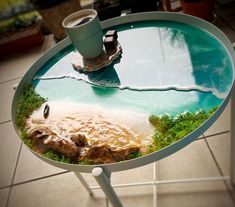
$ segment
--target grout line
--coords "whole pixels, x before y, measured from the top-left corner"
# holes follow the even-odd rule
[[[220,175],[223,176],[224,176],[223,172],[213,152],[206,138],[204,139],[209,150],[213,160],[214,160],[216,166],[219,171]],[[224,179],[223,183],[224,183],[226,188],[229,195],[232,200],[232,201],[235,206],[235,200],[232,193],[229,188],[228,184]]]
[[[8,188],[12,187],[10,186],[12,185],[8,185],[4,186],[1,186],[0,189],[1,190]]]
[[[0,81],[0,84],[2,84],[13,81],[13,80],[17,80],[22,78],[24,76],[20,76],[20,77],[15,78],[3,81]]]
[[[8,193],[7,200],[5,206],[6,207],[10,206],[9,205],[10,197],[12,191],[12,187],[11,186]]]
[[[230,133],[229,129],[228,131],[221,132],[209,135],[204,135],[203,133],[203,137],[206,138],[212,137],[215,136],[224,134],[229,133]]]
[[[5,186],[0,188],[1,189],[7,188],[8,187],[12,187],[24,184],[30,183],[36,181],[41,180],[52,177],[59,175],[65,174],[70,172],[72,171],[67,171],[67,170],[63,172],[62,172],[49,175],[33,179],[25,181],[12,184],[9,186]]]
[[[14,170],[11,182],[12,185],[14,180],[16,172],[16,171],[18,164],[20,156],[22,150],[22,146],[23,146],[22,142],[21,142],[19,150],[17,157],[17,158]]]
[[[66,171],[58,173],[57,173],[46,176],[41,177],[30,180],[25,181],[16,183],[9,185],[0,187],[0,190],[7,188],[16,186],[32,182],[37,181],[43,179],[44,179],[55,176],[63,174],[70,172],[71,171]]]
[[[2,124],[5,124],[11,122],[11,120],[7,120],[7,121],[0,122],[0,126]]]
[[[206,138],[204,139],[205,141],[207,146],[214,161],[216,165],[216,166],[218,169],[221,176],[224,176],[221,168],[217,160],[216,159],[216,158],[208,142]]]
[[[18,165],[19,160],[22,148],[23,144],[22,146],[22,142],[21,142],[19,151],[17,156],[17,160],[16,161],[14,170],[13,175],[11,181],[11,185],[12,186],[15,176],[17,167]],[[12,187],[11,186],[9,192],[8,194],[7,201],[5,206],[8,207],[9,206],[10,196],[12,191]]]
[[[30,180],[25,181],[17,183],[14,183],[13,185],[13,183],[10,185],[0,187],[0,190],[3,189],[15,186],[24,184],[36,181],[43,179],[44,179],[55,176],[63,174],[70,172],[72,171],[65,171],[63,172],[57,173],[46,176],[41,177]],[[199,137],[201,138],[197,138],[195,141],[204,139],[204,137]]]
[[[0,190],[5,189],[11,187],[11,185],[5,185],[7,186],[2,186],[1,185]]]
[[[199,140],[204,139],[204,138],[203,134],[202,137],[199,137],[194,140],[195,141]]]

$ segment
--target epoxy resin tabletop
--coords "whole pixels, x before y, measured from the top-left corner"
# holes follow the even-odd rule
[[[113,29],[118,30],[118,40],[122,48],[122,54],[112,64],[94,72],[82,73],[74,70],[71,61],[76,51],[68,38],[62,41],[45,53],[30,69],[25,75],[17,88],[12,105],[12,119],[16,129],[15,116],[18,102],[28,82],[32,82],[36,92],[45,99],[50,108],[49,119],[43,119],[43,112],[35,112],[31,121],[32,125],[42,122],[46,124],[56,124],[54,135],[59,132],[61,137],[68,139],[68,133],[85,133],[90,143],[104,140],[108,147],[119,146],[122,151],[126,143],[132,144],[137,142],[141,153],[140,157],[129,158],[111,163],[97,162],[93,165],[88,164],[56,162],[43,156],[32,150],[33,153],[41,159],[51,164],[68,170],[84,172],[91,172],[96,166],[100,166],[111,172],[129,169],[154,162],[172,154],[189,144],[199,136],[215,122],[225,107],[230,97],[234,81],[234,51],[228,39],[221,31],[211,24],[197,18],[183,14],[162,12],[149,12],[119,17],[102,22],[103,34],[108,30]],[[157,122],[163,118],[172,120],[177,127],[173,129],[170,123],[166,124],[168,128],[165,132],[163,123],[160,133]],[[75,123],[86,125],[86,129],[79,126]],[[188,118],[185,122],[181,120],[182,116]],[[130,141],[126,139],[125,134],[129,134]],[[173,131],[178,131],[176,137],[174,133],[168,136]],[[57,120],[56,116],[64,117]]]
[[[167,113],[173,115],[187,111],[196,111],[202,109],[207,110],[220,105],[230,89],[233,81],[233,73],[231,61],[223,44],[211,34],[198,28],[182,23],[170,21],[159,21],[148,21],[129,23],[117,26],[111,28],[118,31],[118,38],[123,50],[121,57],[112,64],[98,71],[85,74],[75,71],[71,64],[71,58],[75,50],[72,45],[65,48],[48,61],[38,72],[34,78],[34,83],[36,87],[36,91],[42,96],[54,101],[63,100],[79,103],[96,104],[106,108],[122,108],[140,111],[148,115],[155,114],[159,115]]]

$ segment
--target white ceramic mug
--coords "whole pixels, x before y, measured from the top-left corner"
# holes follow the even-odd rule
[[[63,20],[62,24],[70,39],[72,43],[79,53],[85,58],[92,58],[96,57],[102,53],[103,49],[103,38],[101,26],[96,11],[92,9],[85,9],[73,13],[68,16]]]

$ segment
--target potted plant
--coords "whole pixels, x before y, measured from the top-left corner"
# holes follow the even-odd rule
[[[183,12],[183,13],[192,15],[203,19],[211,22],[213,19],[214,0],[181,0],[181,4]]]
[[[17,1],[11,2],[6,0],[2,1],[0,5],[1,9],[0,14],[1,12],[0,19],[0,57],[9,55],[38,46],[42,44],[44,40],[44,36],[41,29],[42,23],[39,15],[37,11],[33,10],[32,6],[27,4],[22,1]]]

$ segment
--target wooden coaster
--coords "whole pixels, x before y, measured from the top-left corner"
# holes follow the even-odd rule
[[[91,59],[87,59],[82,57],[79,52],[74,52],[71,62],[75,70],[77,70],[83,72],[89,72],[96,71],[110,64],[122,53],[122,49],[120,43],[118,42],[116,48],[112,50],[108,50],[107,53],[104,49],[103,51],[98,57]]]

